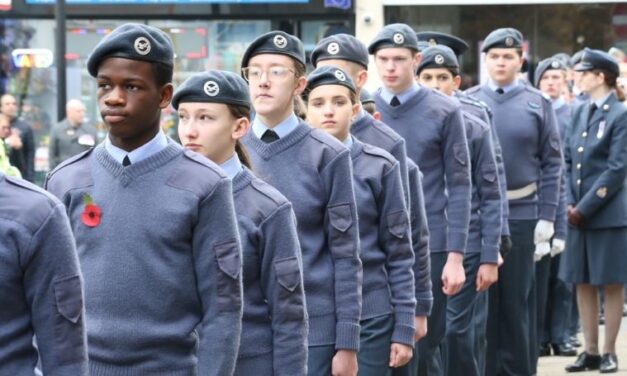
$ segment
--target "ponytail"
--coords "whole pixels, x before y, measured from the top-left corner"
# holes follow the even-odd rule
[[[246,149],[242,143],[238,139],[235,146],[235,151],[241,163],[249,169],[253,169],[250,157]],[[231,114],[235,119],[245,118],[250,119],[250,108],[247,106],[229,104],[228,107]]]
[[[597,70],[604,74],[604,78],[605,84],[615,91],[617,97],[620,102],[624,102],[626,98],[625,92],[618,84],[618,75],[612,72],[605,70]]]
[[[242,143],[238,140],[236,143],[235,147],[235,151],[241,163],[248,168],[252,170],[252,166],[249,155],[246,149]]]

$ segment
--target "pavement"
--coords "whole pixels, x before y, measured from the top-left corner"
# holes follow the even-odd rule
[[[551,356],[547,357],[540,357],[537,376],[558,376],[567,375],[571,376],[576,375],[585,376],[600,375],[599,371],[595,371],[576,373],[566,373],[564,369],[566,365],[572,363],[577,357],[566,357]],[[627,376],[627,317],[624,316],[617,342],[617,354],[619,365],[619,371],[612,375],[623,376]],[[604,326],[599,327],[599,342],[601,352],[604,338]],[[580,333],[579,337],[581,342],[583,343],[583,337]],[[583,351],[583,347],[579,347],[578,352]]]

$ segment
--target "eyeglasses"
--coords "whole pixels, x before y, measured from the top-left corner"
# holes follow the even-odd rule
[[[263,74],[265,73],[268,80],[278,81],[284,79],[290,74],[295,74],[295,71],[289,68],[281,66],[274,66],[267,69],[263,69],[259,67],[251,66],[253,67],[246,67],[242,69],[242,73],[247,81],[252,81],[256,82],[261,81]]]

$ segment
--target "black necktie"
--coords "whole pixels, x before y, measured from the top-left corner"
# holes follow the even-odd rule
[[[504,92],[505,92],[503,88],[498,88],[494,91],[498,94],[504,94]]]
[[[270,129],[269,129],[265,131],[261,138],[261,142],[262,141],[265,143],[271,143],[278,140],[280,138],[277,133]]]
[[[588,119],[588,123],[590,123],[590,121],[594,115],[595,111],[596,111],[597,107],[595,103],[592,103],[591,107],[590,105],[590,109]]]
[[[400,105],[401,103],[397,96],[395,96],[391,99],[390,104],[392,107],[396,107]]]
[[[128,156],[129,155],[126,155],[123,160],[122,163],[123,166],[126,167],[132,164],[131,163],[131,162]]]

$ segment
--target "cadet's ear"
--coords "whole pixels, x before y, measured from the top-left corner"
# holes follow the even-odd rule
[[[378,111],[374,111],[376,112],[372,115],[376,120],[380,121],[382,116],[380,112]]]
[[[173,95],[173,86],[171,83],[167,83],[161,87],[160,92],[161,98],[160,103],[160,107],[161,109],[165,109],[170,103],[172,99]]]
[[[455,90],[459,90],[461,83],[461,76],[459,75],[457,75],[453,77],[454,84],[454,88]]]

